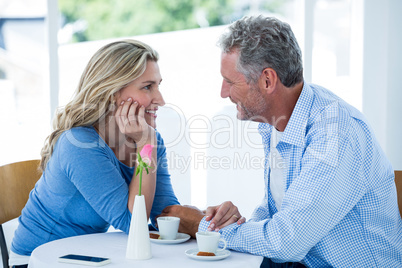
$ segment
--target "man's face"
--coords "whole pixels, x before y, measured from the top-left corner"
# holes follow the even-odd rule
[[[251,85],[247,84],[245,76],[236,70],[236,65],[239,55],[237,51],[227,53],[221,53],[221,74],[223,78],[221,93],[221,97],[225,98],[229,97],[232,102],[236,104],[237,110],[237,118],[241,120],[266,121],[262,118],[266,105],[265,101],[259,89],[258,85]]]

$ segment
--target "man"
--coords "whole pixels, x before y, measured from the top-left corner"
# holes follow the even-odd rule
[[[222,206],[207,209],[207,218],[197,209],[177,206],[167,207],[162,215],[175,215],[182,218],[182,230],[191,233],[208,229],[219,231],[226,240],[230,249],[265,256],[263,267],[304,267],[402,267],[402,222],[398,209],[393,169],[380,147],[364,116],[357,110],[326,89],[303,81],[302,58],[301,52],[290,26],[274,18],[259,16],[244,18],[232,24],[219,41],[222,49],[221,72],[223,79],[221,97],[228,98],[237,105],[237,119],[261,122],[259,128],[265,150],[265,196],[261,205],[255,209],[251,219],[245,223],[216,226],[216,222],[222,222]]]

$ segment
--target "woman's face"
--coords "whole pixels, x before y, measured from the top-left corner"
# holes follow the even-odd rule
[[[122,101],[126,101],[130,98],[132,98],[133,102],[138,102],[140,108],[141,105],[145,107],[145,119],[148,124],[154,128],[156,128],[156,113],[159,106],[166,105],[159,89],[159,85],[162,80],[161,76],[157,62],[153,61],[148,61],[146,69],[144,73],[138,78],[132,82],[126,87],[120,90],[116,95],[116,104],[119,105]]]

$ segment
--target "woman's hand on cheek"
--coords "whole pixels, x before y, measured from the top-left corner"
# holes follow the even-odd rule
[[[140,105],[136,102],[130,98],[126,101],[122,101],[115,113],[116,121],[119,128],[120,132],[134,140],[137,144],[139,146],[145,145],[146,143],[150,143],[155,134],[155,130],[150,126],[147,123],[144,117],[145,113],[145,107]]]

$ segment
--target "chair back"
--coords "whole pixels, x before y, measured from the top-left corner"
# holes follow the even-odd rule
[[[395,170],[395,182],[397,190],[397,196],[399,209],[401,217],[402,217],[402,170]]]
[[[0,166],[0,240],[1,256],[3,264],[3,268],[8,268],[8,262],[9,258],[8,251],[2,224],[8,221],[19,217],[29,197],[29,193],[34,187],[41,175],[41,173],[38,169],[41,160],[29,160]]]
[[[38,169],[40,161],[38,160],[29,160],[5,165],[0,167],[0,224],[1,224],[15,218],[19,217],[23,208],[28,200],[29,194],[40,177],[41,173]]]

